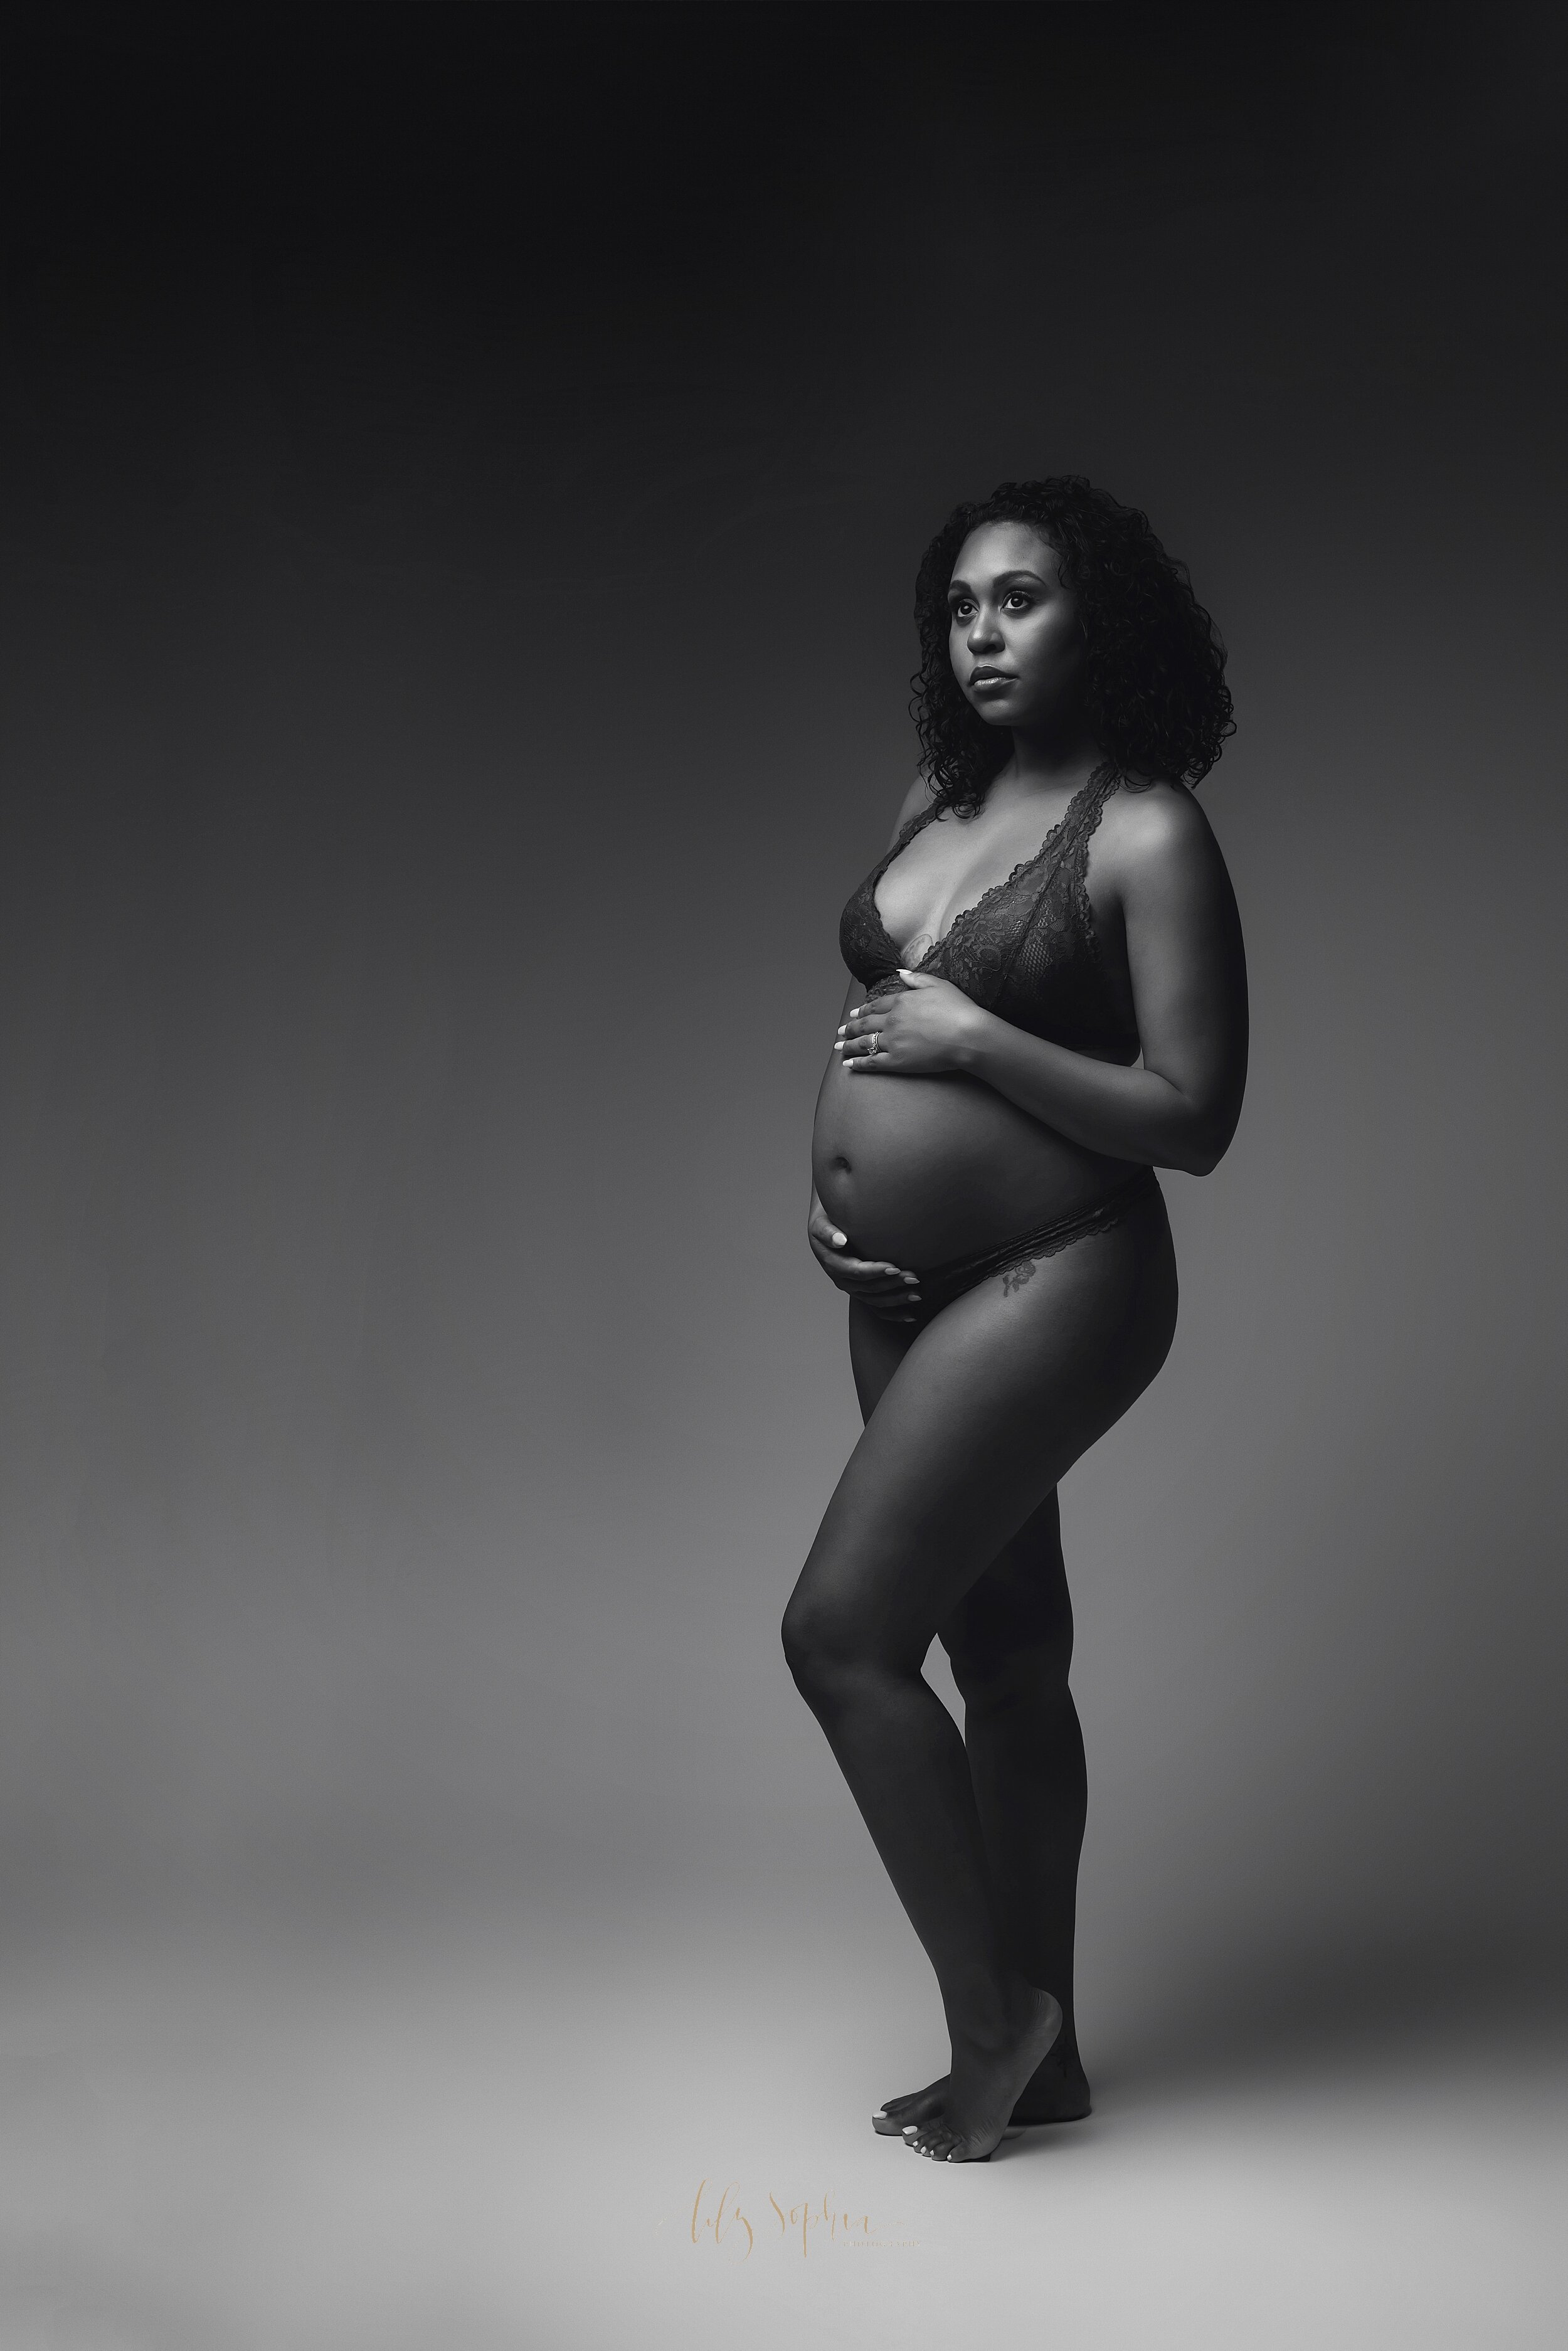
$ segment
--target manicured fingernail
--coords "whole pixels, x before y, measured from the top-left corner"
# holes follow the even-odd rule
[[[917,1284],[918,1277],[909,1272],[905,1272],[902,1277],[908,1285]]]
[[[833,1244],[841,1247],[846,1245],[847,1236],[841,1232],[834,1232],[831,1237]]]
[[[837,1051],[842,1051],[843,1048],[843,1040],[841,1036],[836,1040],[831,1050]]]
[[[839,1027],[836,1033],[841,1039],[844,1036],[847,1024],[843,1024]]]

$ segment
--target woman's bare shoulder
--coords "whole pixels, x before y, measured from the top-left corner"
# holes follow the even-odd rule
[[[1222,852],[1202,808],[1186,787],[1162,782],[1116,794],[1105,812],[1108,823],[1103,878],[1109,893],[1130,916],[1134,908],[1148,917],[1236,921],[1234,893]]]
[[[931,793],[925,778],[917,775],[904,797],[890,838],[890,846],[896,841],[904,826],[930,804]]]
[[[1103,824],[1114,863],[1129,872],[1159,865],[1219,858],[1218,847],[1206,815],[1191,791],[1182,785],[1157,781],[1115,792],[1104,811]]]

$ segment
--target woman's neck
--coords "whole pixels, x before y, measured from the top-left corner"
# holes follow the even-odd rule
[[[1102,747],[1080,728],[1053,734],[1013,732],[1011,754],[993,779],[987,799],[999,797],[1004,802],[1057,796],[1063,789],[1076,792],[1105,758]]]

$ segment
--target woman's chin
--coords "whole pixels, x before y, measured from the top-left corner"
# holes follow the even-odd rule
[[[1015,716],[994,702],[971,700],[970,707],[984,723],[994,729],[1009,729],[1017,723]]]

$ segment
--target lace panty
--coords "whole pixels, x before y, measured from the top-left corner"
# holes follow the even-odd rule
[[[1032,1277],[1035,1260],[1056,1253],[1080,1238],[1115,1227],[1159,1190],[1153,1167],[1145,1165],[1101,1199],[1049,1224],[1016,1237],[991,1250],[946,1261],[921,1273],[922,1321],[926,1321],[958,1296],[996,1273],[1003,1276],[1004,1290],[1023,1286]]]

